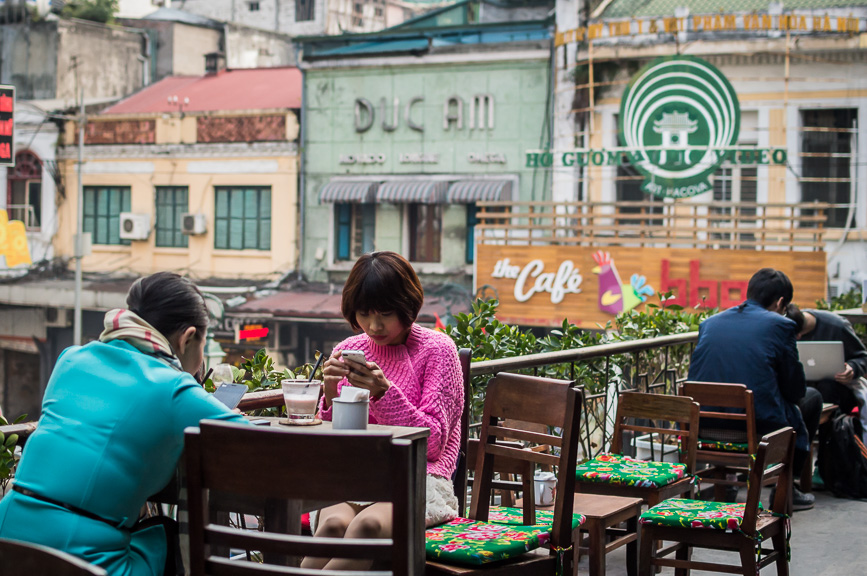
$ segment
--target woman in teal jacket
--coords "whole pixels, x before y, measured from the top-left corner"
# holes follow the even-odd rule
[[[208,314],[202,294],[190,281],[173,273],[159,273],[136,281],[127,294],[128,310],[112,310],[105,316],[105,329],[98,341],[63,351],[47,385],[38,428],[28,440],[11,491],[0,502],[0,537],[46,545],[72,554],[105,569],[111,576],[156,576],[165,573],[167,552],[166,531],[159,525],[132,531],[145,500],[165,486],[173,475],[182,452],[185,428],[205,419],[245,421],[207,393],[192,376],[202,365]]]

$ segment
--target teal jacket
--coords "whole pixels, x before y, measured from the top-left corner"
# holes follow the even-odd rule
[[[117,523],[117,528],[11,490],[0,502],[0,537],[47,545],[62,550],[104,568],[112,576],[162,575],[166,553],[165,533],[160,525],[132,533],[128,530],[135,522],[146,499],[164,487],[173,475],[182,452],[185,427],[196,426],[203,419],[245,422],[204,390],[192,376],[153,356],[144,353],[118,339],[107,343],[95,342],[63,351],[47,385],[38,428],[28,439],[13,482],[42,496],[77,507]]]

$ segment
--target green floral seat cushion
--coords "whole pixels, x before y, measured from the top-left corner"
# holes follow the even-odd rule
[[[749,447],[748,443],[740,443],[720,441],[711,440],[707,440],[699,438],[697,444],[699,450],[707,450],[733,452],[746,453],[748,452]]]
[[[519,526],[478,521],[458,517],[447,523],[427,529],[425,533],[425,544],[427,559],[462,565],[476,566],[520,556],[547,543],[550,537],[550,526]]]
[[[499,524],[523,526],[523,510],[520,508],[495,506],[490,508],[489,515],[489,522]],[[550,530],[553,525],[553,518],[554,514],[553,510],[536,510],[536,523],[533,527],[544,528]],[[584,523],[586,519],[583,515],[575,513],[572,519],[572,529],[576,528]]]
[[[681,463],[658,462],[637,460],[626,456],[615,454],[602,454],[581,464],[577,468],[577,481],[582,482],[604,483],[647,488],[656,488],[664,486],[686,477],[686,465]]]
[[[723,530],[739,530],[745,513],[745,503],[730,503],[674,498],[665,501],[651,508],[642,514],[639,519],[639,523],[662,526],[692,528],[705,528]]]

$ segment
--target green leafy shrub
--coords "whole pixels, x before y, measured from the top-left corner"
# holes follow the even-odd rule
[[[7,436],[2,432],[0,432],[0,494],[4,493],[9,482],[14,476],[15,470],[17,466],[18,459],[15,453],[15,449],[19,438],[18,434],[11,434]],[[28,414],[22,414],[11,423],[17,424],[27,419]],[[5,426],[10,423],[0,415],[0,426]]]
[[[73,0],[65,5],[61,13],[64,16],[102,23],[108,23],[114,20],[114,16],[118,10],[118,0]]]
[[[860,308],[863,296],[861,288],[855,287],[849,291],[831,298],[830,301],[822,300],[816,300],[816,308],[820,310],[826,310],[830,311],[851,309],[854,308]],[[862,341],[867,347],[867,325],[863,324],[852,324],[856,333]]]

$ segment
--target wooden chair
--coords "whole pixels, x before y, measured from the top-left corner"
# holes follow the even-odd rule
[[[412,479],[412,441],[392,439],[389,433],[345,431],[314,432],[290,429],[270,429],[213,421],[202,421],[199,429],[187,428],[185,441],[189,510],[190,566],[192,576],[214,575],[287,574],[287,568],[273,564],[255,564],[216,556],[211,549],[222,547],[262,551],[266,561],[275,557],[282,564],[304,556],[371,559],[378,564],[386,563],[394,576],[411,576],[420,560],[413,557],[413,542],[420,538],[423,528],[423,498],[420,505]],[[389,539],[332,539],[273,532],[256,532],[237,530],[214,524],[210,519],[209,501],[216,496],[224,500],[227,495],[264,501],[264,505],[294,510],[300,526],[300,512],[348,500],[393,502],[393,537]],[[323,571],[294,568],[292,574],[322,575]],[[277,527],[287,533],[293,526]],[[340,574],[361,574],[357,570]]]
[[[0,572],[5,576],[25,576],[40,575],[63,576],[106,576],[107,572],[103,569],[67,553],[44,546],[16,541],[0,539]]]
[[[762,438],[758,447],[754,464],[751,468],[747,500],[745,504],[731,504],[682,499],[669,500],[648,510],[640,518],[641,526],[639,576],[652,576],[655,567],[674,567],[678,573],[687,573],[690,569],[731,573],[755,576],[761,568],[776,562],[778,575],[788,576],[787,528],[791,507],[792,461],[795,443],[795,431],[791,428],[784,428]],[[740,568],[731,565],[690,560],[693,547],[738,552],[740,557]],[[766,478],[776,477],[776,493],[770,512],[759,510],[761,490]],[[657,552],[653,543],[661,540],[675,542],[672,546]],[[773,548],[765,551],[760,545],[770,539]],[[665,558],[673,552],[677,553],[675,559]]]
[[[572,382],[515,374],[497,374],[488,384],[476,466],[471,510],[468,518],[459,518],[444,525],[428,529],[426,533],[428,558],[426,575],[451,574],[554,574],[559,563],[565,575],[573,571],[573,552],[572,543],[573,523],[574,473],[559,473],[553,516],[547,526],[535,525],[535,517],[526,517],[526,508],[517,522],[509,524],[490,522],[492,490],[495,486],[494,473],[497,466],[511,461],[530,482],[535,463],[556,466],[559,471],[575,470],[579,433],[579,420],[582,392],[572,386]],[[562,429],[562,437],[510,428],[503,425],[505,419],[517,419]],[[559,448],[559,455],[537,452],[503,442],[504,437]],[[490,536],[490,540],[485,536],[480,540],[490,542],[496,540],[495,546],[509,547],[509,551],[484,549],[475,539],[468,544],[457,535],[463,532]],[[539,549],[546,541],[550,546],[550,550]]]
[[[719,383],[688,381],[680,385],[679,394],[691,398],[700,405],[696,463],[699,470],[697,474],[703,482],[711,483],[714,487],[714,500],[719,501],[725,500],[725,486],[745,486],[747,482],[726,479],[729,474],[744,474],[748,472],[757,449],[758,444],[752,391],[742,384]],[[737,429],[714,427],[709,418],[734,422]],[[738,413],[722,412],[720,408],[737,409]]]
[[[467,348],[461,348],[459,352],[459,359],[463,378],[464,404],[461,419],[461,431],[460,450],[456,469],[453,481],[454,490],[458,501],[458,509],[463,515],[467,509],[467,497],[468,457],[468,440],[469,423],[471,415],[472,389],[470,370],[472,351]]]
[[[583,493],[642,498],[648,506],[653,506],[666,499],[686,494],[692,496],[699,415],[699,406],[689,398],[634,392],[623,392],[619,397],[610,454],[602,454],[583,463],[577,468],[576,490]],[[680,451],[675,445],[670,448],[679,454],[680,463],[656,462],[646,462],[622,456],[625,431],[650,434],[651,441],[656,434],[665,448],[665,437],[680,437]],[[650,421],[648,425],[630,423],[634,420]],[[670,423],[673,427],[664,427],[661,423]]]

